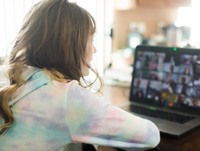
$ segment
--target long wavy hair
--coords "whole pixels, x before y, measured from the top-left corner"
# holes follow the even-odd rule
[[[96,80],[100,80],[100,85],[96,92],[98,94],[102,94],[103,82],[97,71],[87,64],[85,59],[86,47],[90,36],[94,34],[96,30],[96,24],[94,18],[84,9],[73,3],[70,3],[65,0],[43,0],[32,7],[24,19],[22,27],[14,41],[14,46],[6,62],[6,67],[10,84],[0,90],[0,115],[4,120],[4,124],[0,126],[0,135],[4,134],[14,123],[14,118],[9,106],[9,101],[10,97],[21,85],[26,83],[21,76],[22,68],[28,66],[32,66],[43,69],[50,76],[52,80],[60,81],[61,82],[73,80],[77,80],[82,87],[88,88],[92,88]],[[92,71],[96,74],[96,79],[92,82],[86,81],[80,67],[82,63],[88,67]]]

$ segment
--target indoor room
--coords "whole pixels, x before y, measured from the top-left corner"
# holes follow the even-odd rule
[[[15,140],[13,146],[8,142],[8,150],[5,145],[12,133],[22,135],[17,128],[21,129],[22,124],[26,125],[25,131],[34,136],[29,140],[25,132],[21,138],[25,139],[19,142],[23,145],[23,141],[32,145],[29,150],[37,150],[37,146],[30,143],[35,141],[42,149],[46,145],[36,142],[40,139],[49,144],[48,151],[67,149],[71,151],[80,150],[81,146],[83,151],[118,151],[140,149],[150,151],[196,151],[200,150],[200,71],[200,22],[199,18],[200,12],[200,0],[0,0],[0,111],[0,150],[7,151],[11,148],[16,145],[23,150]],[[40,101],[38,104],[32,104],[30,100]],[[45,124],[37,129],[37,122]],[[71,134],[70,138],[65,138],[64,134]],[[64,12],[69,13],[64,17],[60,15]],[[33,110],[37,112],[31,120]],[[32,133],[37,134],[38,130],[43,131],[37,136]],[[64,104],[56,103],[57,98]],[[16,123],[20,126],[12,130]],[[51,105],[45,108],[44,102]],[[72,106],[67,110],[66,103]],[[63,140],[69,140],[67,146]],[[43,118],[49,119],[47,124]],[[56,126],[60,128],[56,134]],[[63,132],[65,128],[69,133]],[[15,106],[20,109],[15,111]],[[35,132],[30,132],[32,127]],[[55,122],[49,122],[53,118]],[[62,91],[66,89],[66,94]],[[63,101],[65,96],[67,101]],[[68,123],[68,119],[73,123]],[[61,14],[56,16],[57,12]],[[28,19],[24,18],[26,14]],[[48,11],[46,6],[49,5]],[[101,101],[105,101],[104,105]]]

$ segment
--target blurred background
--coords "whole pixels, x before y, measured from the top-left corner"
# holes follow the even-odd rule
[[[94,17],[97,23],[97,30],[94,42],[97,48],[97,52],[94,57],[94,63],[101,76],[103,76],[106,84],[111,85],[115,85],[130,86],[131,77],[131,73],[133,70],[133,66],[134,50],[136,46],[140,44],[164,46],[189,47],[200,48],[200,23],[199,19],[200,9],[200,0],[69,0],[70,2],[74,2],[89,11]],[[0,58],[4,57],[9,54],[10,49],[8,47],[10,43],[16,36],[20,28],[24,16],[32,5],[40,1],[41,0],[0,0]],[[10,48],[12,48],[11,44]]]
[[[140,44],[159,46],[182,47],[187,47],[200,48],[200,22],[197,16],[200,14],[200,0],[112,0],[110,1],[105,1],[105,14],[113,14],[111,15],[105,15],[105,38],[106,36],[105,48],[109,47],[109,37],[111,37],[111,56],[105,57],[105,67],[107,67],[104,73],[106,83],[112,85],[118,85],[130,86],[131,74],[133,70],[134,52],[136,46]]]

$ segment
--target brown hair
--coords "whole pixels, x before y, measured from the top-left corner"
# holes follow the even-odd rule
[[[103,84],[101,79],[96,71],[86,63],[85,56],[87,43],[90,36],[95,33],[96,27],[94,18],[84,9],[73,3],[70,3],[65,0],[43,0],[32,7],[32,8],[25,17],[23,24],[15,40],[15,44],[7,61],[6,65],[10,82],[10,85],[0,90],[0,114],[6,123],[0,126],[0,136],[14,123],[14,118],[9,106],[9,98],[17,89],[21,84],[25,82],[20,75],[22,71],[22,67],[28,66],[32,66],[44,69],[51,78],[53,80],[64,82],[64,81],[77,80],[81,86],[91,88],[96,80],[100,80],[100,86],[95,93],[102,94],[102,90]],[[81,70],[81,63],[85,64],[91,70],[96,74],[96,78],[92,83],[84,79],[84,76]],[[82,78],[85,83],[80,83]]]

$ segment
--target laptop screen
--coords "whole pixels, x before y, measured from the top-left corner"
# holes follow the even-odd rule
[[[143,103],[147,103],[152,105],[156,105],[173,109],[178,109],[198,110],[200,109],[200,65],[197,63],[200,63],[200,50],[194,49],[177,48],[163,47],[143,46],[139,46],[136,48],[135,55],[134,68],[132,85],[130,99],[131,101],[135,101]]]

